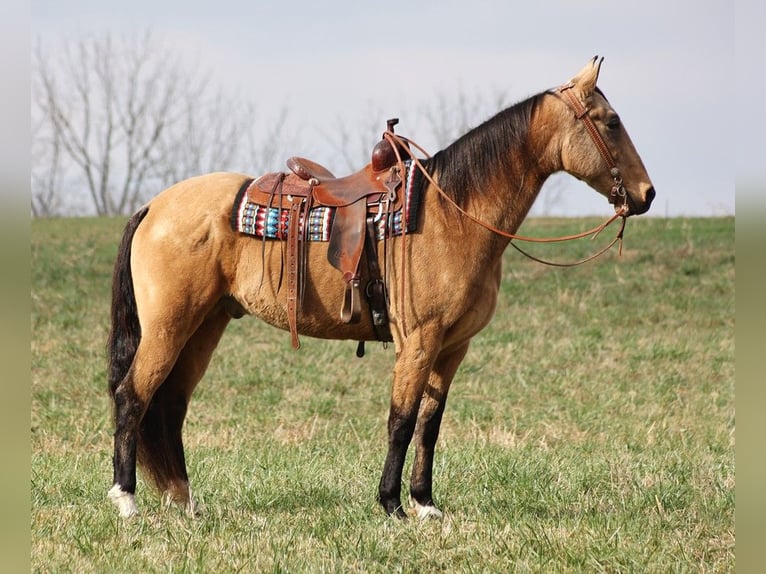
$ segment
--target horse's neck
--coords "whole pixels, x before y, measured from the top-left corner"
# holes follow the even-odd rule
[[[509,152],[514,156],[512,160],[486,176],[485,180],[487,188],[483,190],[471,189],[466,195],[466,210],[493,227],[511,233],[516,233],[527,215],[548,177],[561,169],[560,155],[556,153],[556,147],[551,135],[535,130],[535,126],[530,126],[530,134],[535,133]],[[500,239],[501,247],[507,246],[508,239]]]
[[[466,242],[471,244],[474,252],[483,254],[482,259],[488,264],[490,259],[501,257],[510,240],[490,230],[494,228],[509,233],[517,232],[548,177],[562,168],[560,126],[561,117],[555,117],[561,112],[555,106],[555,100],[546,94],[541,94],[504,111],[468,133],[435,156],[430,164],[439,183],[444,185],[445,193],[452,198],[469,214],[485,227],[458,213],[446,200],[439,203],[446,219],[457,217],[463,221],[462,230]]]

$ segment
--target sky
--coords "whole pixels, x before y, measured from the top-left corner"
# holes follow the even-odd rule
[[[737,129],[748,122],[736,114],[735,9],[730,1],[652,0],[631,3],[587,0],[515,3],[506,0],[346,2],[271,2],[220,0],[214,3],[145,0],[117,3],[89,0],[31,0],[32,39],[54,44],[63,39],[105,33],[127,34],[149,30],[195,64],[212,71],[224,88],[251,93],[265,125],[286,107],[292,123],[302,125],[293,155],[310,155],[340,173],[326,141],[341,117],[348,126],[378,124],[381,132],[388,117],[400,117],[399,131],[433,151],[430,132],[424,128],[423,111],[440,97],[462,93],[486,95],[487,102],[501,92],[509,104],[567,81],[595,54],[605,57],[598,83],[622,118],[655,186],[658,195],[650,213],[658,216],[713,216],[734,214],[736,177],[755,178],[761,148],[759,138],[750,146],[733,145]],[[555,189],[555,201],[546,208],[551,215],[608,215],[612,211],[602,197],[569,176],[555,178],[543,189]],[[500,108],[487,110],[484,120]]]

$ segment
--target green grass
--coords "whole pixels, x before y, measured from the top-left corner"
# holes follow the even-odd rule
[[[192,487],[203,512],[196,520],[162,506],[159,497],[139,479],[140,517],[124,522],[105,497],[111,482],[111,413],[106,391],[105,359],[111,268],[124,219],[39,220],[32,223],[32,570],[42,572],[513,572],[728,572],[734,570],[734,219],[637,219],[629,221],[622,258],[613,253],[577,269],[554,269],[530,262],[510,249],[506,254],[502,292],[494,320],[475,340],[453,384],[435,462],[435,495],[446,516],[442,522],[396,521],[386,518],[374,499],[385,452],[387,407],[393,351],[371,344],[364,360],[354,359],[354,343],[302,339],[303,349],[292,351],[288,335],[248,318],[233,322],[192,402],[185,432]],[[525,224],[525,233],[540,235],[569,233],[593,225],[595,221],[535,219]],[[595,248],[586,242],[529,248],[537,254],[556,259],[574,259]]]

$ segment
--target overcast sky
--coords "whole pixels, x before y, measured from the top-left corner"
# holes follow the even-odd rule
[[[119,3],[90,0],[31,0],[32,36],[48,43],[72,36],[150,30],[192,61],[214,72],[224,88],[250,90],[266,123],[287,104],[291,122],[303,124],[298,152],[328,149],[322,143],[339,117],[366,125],[394,116],[402,119],[398,131],[429,146],[419,115],[433,98],[460,92],[492,94],[505,93],[510,103],[568,80],[595,54],[605,56],[599,84],[623,120],[659,192],[652,211],[657,215],[733,215],[735,174],[758,161],[744,161],[731,143],[742,119],[732,120],[732,104],[735,100],[735,15],[732,3],[723,0],[615,2],[582,0],[514,3],[506,0],[438,1],[423,2],[391,0],[379,3],[326,1],[265,2],[220,0],[211,3],[137,0]],[[561,215],[607,214],[611,211],[605,200],[579,182],[566,177],[563,199],[554,212]],[[332,159],[318,153],[315,158],[333,166]]]

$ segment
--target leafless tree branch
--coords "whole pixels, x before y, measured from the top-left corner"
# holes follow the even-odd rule
[[[235,169],[248,163],[248,154],[257,163],[272,156],[276,147],[272,139],[256,140],[252,133],[255,117],[252,105],[213,89],[210,75],[184,66],[172,52],[146,34],[118,39],[110,35],[64,42],[64,46],[45,50],[39,40],[33,52],[32,116],[33,126],[32,215],[39,216],[86,210],[99,215],[127,214],[133,211],[162,188],[180,179],[214,170]],[[283,110],[271,129],[278,132],[285,123],[287,113]],[[260,133],[269,133],[269,127],[260,126]]]

